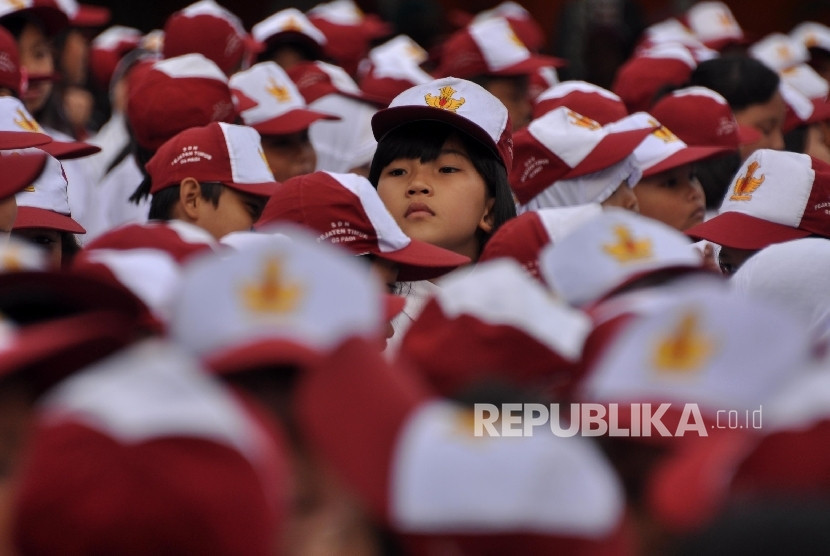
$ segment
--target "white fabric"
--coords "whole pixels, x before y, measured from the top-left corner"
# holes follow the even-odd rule
[[[600,298],[629,278],[642,273],[675,266],[700,267],[702,260],[685,235],[662,223],[626,210],[609,207],[596,217],[574,230],[560,241],[545,248],[540,255],[540,272],[549,285],[567,301],[576,306],[584,305]]]
[[[230,80],[230,87],[241,91],[247,96],[256,101],[257,105],[242,112],[243,121],[247,125],[255,125],[283,115],[292,110],[306,108],[306,103],[296,86],[283,69],[273,61],[268,61],[257,64],[246,70],[234,74]]]
[[[633,155],[629,155],[622,161],[600,171],[575,178],[556,181],[524,205],[517,207],[519,213],[527,212],[533,210],[581,205],[588,203],[601,203],[608,199],[621,185],[625,187],[634,187],[640,180],[642,172]]]
[[[49,155],[43,170],[33,184],[16,194],[16,199],[18,206],[33,207],[52,211],[65,215],[70,215],[70,210],[67,192],[67,183],[60,161]],[[24,153],[29,152],[43,152],[33,148],[15,151],[4,156],[14,156],[14,152]]]
[[[588,204],[564,207],[539,209],[536,213],[539,219],[547,233],[552,243],[558,242],[571,232],[601,213],[603,209],[599,203],[590,203]]]
[[[550,151],[572,168],[576,166],[586,158],[596,147],[598,143],[609,135],[608,130],[593,120],[578,114],[569,108],[562,106],[548,112],[542,116],[533,120],[527,127],[529,133]]]
[[[749,47],[748,54],[766,65],[775,71],[779,72],[800,64],[807,63],[810,58],[807,48],[804,44],[794,40],[782,33],[771,33]]]
[[[172,78],[198,78],[218,80],[223,83],[228,83],[227,77],[216,64],[201,54],[195,53],[190,53],[156,62],[151,69],[164,73]]]
[[[376,190],[365,177],[355,174],[339,174],[326,172],[340,183],[343,187],[357,196],[362,207],[376,233],[380,250],[385,253],[399,251],[410,244],[411,240],[400,228],[380,198]],[[332,222],[332,230],[339,228],[350,228],[350,223],[346,221],[338,221],[336,226]],[[347,236],[348,232],[339,235]]]
[[[746,214],[768,221],[796,228],[799,226],[810,196],[815,176],[810,157],[804,154],[766,149],[759,149],[752,153],[744,162],[737,172],[719,210],[720,214],[732,211]],[[736,191],[738,180],[745,180],[749,173],[749,167],[757,162],[757,166],[751,176],[755,180],[764,180],[752,191]]]
[[[140,41],[142,37],[142,32],[135,28],[119,25],[115,25],[108,28],[96,36],[91,43],[91,49],[102,50],[112,50],[124,42],[131,42],[137,45]]]
[[[450,274],[441,283],[441,287],[434,295],[443,313],[449,318],[457,318],[462,315],[469,315],[482,322],[493,325],[506,325],[517,329],[565,357],[574,360],[580,355],[585,338],[591,326],[585,315],[569,307],[553,296],[537,281],[530,277],[516,261],[504,257],[475,265],[470,273]]]
[[[790,35],[792,38],[804,45],[808,48],[815,47],[830,51],[830,29],[827,25],[812,21],[808,22],[804,22],[798,25],[791,30]]]
[[[251,127],[229,124],[222,122],[217,122],[223,132],[231,169],[233,183],[243,184],[273,183],[275,180],[268,164],[261,146],[261,138],[258,132]]]
[[[358,6],[351,0],[334,0],[329,2],[318,4],[312,8],[307,12],[309,16],[317,17],[339,25],[354,26],[359,25],[363,19],[362,13]]]
[[[91,137],[86,141],[101,148],[101,151],[83,159],[87,168],[89,183],[93,186],[99,183],[114,160],[128,145],[130,141],[130,135],[127,128],[126,115],[122,112],[115,112],[105,124]]]
[[[669,157],[687,148],[687,144],[680,139],[665,127],[658,127],[641,142],[634,151],[634,157],[644,173]],[[654,117],[646,112],[638,112],[611,123],[606,126],[609,130],[619,132],[658,126],[662,126]]]
[[[827,80],[817,73],[813,68],[806,64],[799,64],[781,72],[780,75],[783,81],[796,89],[810,99],[818,99],[825,100],[830,92],[830,87]]]
[[[87,220],[83,224],[87,232],[85,242],[91,241],[110,229],[126,224],[135,223],[147,223],[150,205],[150,197],[146,198],[138,204],[131,203],[128,199],[142,182],[144,177],[133,155],[129,154],[107,174],[103,178],[95,187],[93,196],[94,202],[90,207]]]
[[[438,97],[442,88],[449,87],[453,89],[452,99],[465,101],[453,111],[456,115],[464,118],[475,124],[486,132],[493,142],[494,146],[498,144],[506,128],[508,120],[508,113],[506,107],[495,97],[479,85],[469,81],[452,77],[447,77],[422,85],[412,87],[401,93],[390,102],[389,109],[401,106],[429,106],[425,96]]]
[[[338,115],[341,120],[320,120],[309,128],[309,137],[317,155],[317,169],[340,173],[350,172],[354,169],[370,164],[377,146],[371,127],[371,117],[378,110],[369,104],[337,94],[330,94],[317,99],[309,105],[311,109]]]
[[[543,92],[533,101],[537,104],[545,100],[562,98],[574,92],[579,92],[596,94],[610,100],[622,103],[623,101],[619,96],[608,90],[588,82],[576,80],[567,80],[556,84]]]
[[[368,58],[371,63],[371,74],[378,78],[389,78],[406,80],[414,84],[427,83],[435,79],[419,67],[428,59],[428,53],[412,39],[405,35],[400,35],[374,48],[369,51]]]
[[[41,404],[47,420],[62,421],[66,419],[80,422],[97,429],[124,443],[139,443],[155,438],[172,436],[202,438],[234,448],[257,462],[262,458],[261,437],[245,411],[231,395],[179,348],[163,340],[151,339],[140,342],[98,362],[67,379],[51,390]]]
[[[594,367],[580,387],[580,399],[584,401],[698,403],[702,416],[718,410],[757,410],[759,405],[767,403],[806,369],[812,353],[805,327],[786,313],[760,299],[749,298],[715,285],[708,287],[701,283],[698,287],[667,288],[657,293],[658,301],[649,310],[627,324],[604,348]],[[679,341],[682,348],[673,347]]]
[[[261,340],[280,339],[296,342],[316,350],[332,349],[347,338],[357,336],[372,338],[381,337],[383,311],[381,295],[383,288],[368,266],[336,246],[318,242],[307,232],[295,226],[279,226],[268,229],[278,240],[241,246],[236,250],[201,258],[187,267],[170,328],[172,337],[193,352],[201,356]]]
[[[830,274],[830,240],[822,238],[805,238],[771,245],[750,257],[732,277],[730,282],[736,290],[781,305],[783,309],[791,312],[809,326],[814,337],[821,341],[830,341],[830,290],[827,286],[827,278]]]
[[[465,419],[467,410],[445,402],[434,402],[423,405],[411,416],[400,434],[392,463],[390,513],[396,530],[413,533],[476,533],[533,532],[543,534],[599,538],[612,532],[624,514],[624,496],[617,476],[599,449],[592,443],[578,437],[562,438],[553,436],[549,429],[521,438],[498,438],[474,437]]]
[[[228,22],[235,30],[241,38],[246,35],[242,21],[234,14],[217,3],[213,0],[201,0],[182,9],[179,14],[189,17],[194,17],[204,15],[209,15]]]
[[[787,80],[782,79],[779,84],[779,91],[786,104],[801,121],[806,121],[812,114],[815,108],[809,98]]]
[[[295,8],[287,8],[274,14],[254,25],[251,33],[254,39],[259,42],[266,42],[269,38],[282,32],[292,31],[302,33],[313,40],[320,45],[325,45],[327,41],[324,34],[315,26],[310,22],[303,12]]]
[[[35,245],[30,242],[13,237],[7,234],[0,235],[0,273],[27,271],[48,271],[50,264],[48,260],[46,251],[39,246]],[[0,314],[0,330],[7,324]]]
[[[742,30],[728,6],[722,2],[699,2],[691,6],[685,15],[690,28],[697,38],[704,42],[726,39],[742,39],[744,35]]]
[[[440,290],[439,285],[429,281],[404,282],[399,283],[400,291],[405,297],[404,309],[391,322],[395,334],[387,341],[385,354],[390,358],[394,356],[409,328],[422,311],[428,300]]]
[[[531,53],[516,35],[508,21],[502,17],[494,17],[474,22],[468,26],[467,30],[480,50],[489,70],[498,71],[525,61],[531,58]]]

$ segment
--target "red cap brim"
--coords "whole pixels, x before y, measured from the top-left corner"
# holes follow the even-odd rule
[[[592,151],[573,169],[560,179],[569,179],[592,173],[606,168],[621,161],[631,154],[644,139],[653,132],[655,128],[645,128],[610,134],[600,141]]]
[[[208,367],[218,375],[228,375],[267,366],[286,365],[305,367],[314,363],[323,356],[321,352],[292,340],[276,338],[270,338],[236,345],[231,348],[223,350],[209,356],[206,361]]]
[[[440,247],[411,238],[409,245],[396,251],[390,252],[379,251],[373,254],[381,259],[392,261],[399,265],[398,281],[418,281],[439,277],[461,266],[472,262],[469,258]]]
[[[74,16],[70,20],[71,25],[79,27],[99,27],[107,24],[111,19],[111,13],[110,9],[106,7],[84,4],[79,4],[78,9]]]
[[[739,124],[738,127],[738,133],[739,145],[743,146],[746,145],[750,145],[760,140],[762,136],[761,132],[756,129],[756,128]]]
[[[736,249],[759,250],[772,244],[808,237],[812,234],[808,231],[768,221],[746,214],[733,211],[729,211],[720,214],[709,220],[685,230],[685,234],[698,240],[704,239],[723,246]]]
[[[3,178],[0,182],[0,199],[4,199],[19,192],[33,183],[40,175],[46,163],[47,154],[33,151],[25,154],[15,154],[0,156],[0,174]]]
[[[18,212],[12,229],[42,228],[81,234],[85,234],[86,230],[78,223],[70,217],[50,210],[34,207],[22,206],[18,206]]]
[[[79,141],[70,142],[58,141],[53,141],[39,147],[46,152],[60,160],[72,159],[84,157],[100,152],[101,148],[95,145]]]
[[[715,147],[687,146],[687,147],[671,155],[662,161],[643,172],[643,178],[652,176],[664,171],[675,168],[682,165],[695,162],[720,154],[734,151],[734,149],[727,147]]]
[[[312,123],[321,120],[341,120],[340,116],[311,110],[298,108],[290,111],[277,117],[258,123],[250,125],[262,135],[282,135],[296,133],[309,128]]]
[[[0,131],[0,150],[5,150],[20,149],[34,147],[38,147],[52,142],[52,138],[48,135],[44,133],[21,131]]]

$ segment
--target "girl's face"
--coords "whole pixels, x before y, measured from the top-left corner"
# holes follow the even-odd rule
[[[479,254],[480,247],[477,235],[478,230],[490,233],[493,227],[492,209],[495,201],[488,193],[484,180],[475,167],[462,143],[454,136],[449,136],[435,160],[426,162],[415,159],[396,159],[382,169],[376,189],[387,208],[405,233],[411,237],[439,246],[476,260]]]
[[[635,212],[639,212],[639,207],[637,198],[632,189],[628,184],[627,181],[623,181],[614,192],[614,193],[600,204],[604,207],[613,206],[618,207]]]
[[[57,269],[61,268],[62,258],[62,240],[61,233],[57,230],[41,228],[23,228],[21,229],[13,230],[12,235],[16,237],[30,242],[46,250],[47,257],[52,267]]]
[[[27,23],[24,27],[18,40],[21,67],[25,69],[29,75],[51,75],[54,71],[54,61],[50,43],[40,28],[35,24]],[[39,111],[45,104],[52,90],[52,80],[39,80],[32,83],[31,81],[23,99],[26,108],[31,114]]]
[[[705,214],[705,198],[702,187],[693,173],[691,164],[686,164],[665,171],[641,180],[634,189],[641,214],[660,221],[680,231],[685,230],[703,221]]]
[[[758,149],[764,148],[778,150],[783,150],[784,144],[782,127],[786,114],[786,105],[780,93],[776,92],[768,102],[761,104],[755,104],[735,112],[736,121],[740,124],[755,128],[763,134],[760,140],[753,144],[741,147],[741,155],[743,161],[753,152]]]

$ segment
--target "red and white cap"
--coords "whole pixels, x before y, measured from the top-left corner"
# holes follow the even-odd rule
[[[145,166],[152,180],[150,192],[155,193],[167,187],[179,184],[184,178],[191,177],[199,181],[213,181],[242,192],[259,196],[270,196],[278,185],[266,161],[257,131],[250,127],[218,122],[214,122],[201,127],[192,127],[178,134],[162,145]]]
[[[812,100],[820,100],[824,103],[830,93],[830,85],[827,80],[822,77],[811,67],[807,64],[800,64],[779,72],[782,81],[787,83]]]
[[[262,62],[232,76],[230,80],[230,87],[241,92],[257,104],[241,112],[242,119],[245,124],[255,129],[262,135],[285,135],[299,132],[308,129],[313,122],[324,119],[329,120],[338,120],[338,116],[308,109],[305,101],[294,83],[282,68],[273,61]]]
[[[811,99],[794,86],[787,80],[782,79],[779,85],[779,91],[786,105],[785,119],[782,125],[782,130],[786,133],[802,125],[820,122],[830,119],[830,105],[824,98],[819,98]]]
[[[336,247],[321,243],[299,227],[285,225],[269,229],[270,241],[252,242],[231,251],[206,257],[191,264],[186,270],[177,306],[171,322],[170,332],[173,338],[208,363],[219,374],[236,372],[263,364],[282,362],[305,364],[350,338],[361,337],[379,346],[385,329],[383,287],[367,265]],[[205,318],[205,297],[212,299],[210,313],[218,318]]]
[[[335,94],[362,101],[378,106],[385,106],[389,103],[380,96],[372,95],[362,90],[348,73],[341,67],[321,61],[297,63],[286,71],[297,86],[305,101],[310,104],[328,95]]]
[[[660,99],[648,111],[689,146],[721,146],[736,149],[743,145],[752,144],[761,138],[760,132],[751,127],[741,125],[737,122],[730,106],[722,95],[706,87],[694,86],[676,90]]]
[[[191,53],[200,53],[215,63],[226,75],[230,75],[239,69],[247,53],[248,46],[251,41],[240,19],[231,12],[218,4],[213,0],[200,0],[169,16],[164,25],[164,40],[162,52],[165,59]]]
[[[669,85],[680,86],[685,85],[698,62],[685,46],[675,43],[665,43],[656,45],[640,52],[622,65],[616,73],[611,90],[622,98],[630,113],[649,110],[657,92]]]
[[[507,19],[517,35],[530,50],[538,53],[545,45],[546,39],[545,34],[540,25],[534,18],[530,12],[522,6],[512,1],[504,1],[491,9],[481,11],[474,15],[458,9],[452,10],[449,15],[451,21],[459,27],[467,26],[471,23],[497,17],[501,17]]]
[[[810,236],[830,237],[830,215],[827,208],[830,201],[830,165],[805,154],[767,149],[758,149],[748,157],[737,172],[716,216],[685,231],[690,237],[707,240],[717,244],[733,248],[758,250],[772,244]]]
[[[619,96],[597,85],[583,81],[569,80],[556,84],[543,92],[534,100],[533,118],[536,119],[560,106],[564,106],[578,113],[588,117],[603,125],[616,121],[628,115],[625,104]]]
[[[393,27],[374,14],[365,14],[353,0],[331,0],[333,1],[317,4],[307,12],[308,20],[326,36],[325,55],[343,67],[351,75],[356,74],[360,62],[366,55],[372,41],[389,35],[393,32]]]
[[[542,67],[562,67],[566,62],[559,58],[532,53],[519,38],[505,17],[491,17],[473,23],[450,36],[442,45],[439,67],[433,73],[438,77],[453,76],[463,78],[471,78],[481,75],[529,75]]]
[[[802,44],[807,48],[818,48],[830,52],[830,27],[824,24],[813,21],[809,21],[801,23],[792,29],[789,34],[791,38]]]
[[[591,327],[587,316],[550,295],[549,290],[526,274],[514,260],[498,260],[476,266],[474,272],[460,276],[452,275],[443,280],[441,286],[406,332],[397,355],[412,364],[438,393],[449,396],[461,394],[466,388],[491,381],[529,387],[551,389],[556,383],[569,381],[575,365],[580,357],[584,340]]]
[[[379,141],[389,132],[398,127],[417,120],[434,120],[445,123],[456,128],[477,140],[492,150],[501,160],[508,170],[512,167],[513,157],[513,144],[510,119],[506,107],[494,96],[478,84],[462,79],[447,77],[408,89],[393,99],[388,108],[379,111],[372,117],[372,127],[375,137]]]
[[[727,4],[714,1],[695,2],[685,13],[685,21],[692,32],[705,46],[717,50],[721,50],[730,45],[747,43],[743,31]]]
[[[637,112],[607,126],[612,130],[616,132],[647,127],[651,127],[653,131],[641,142],[634,151],[634,155],[643,172],[643,178],[648,177],[673,168],[708,158],[723,153],[729,152],[734,149],[721,146],[689,146],[674,134],[671,130],[664,126],[650,114],[645,112]]]
[[[237,119],[237,113],[226,76],[217,65],[202,55],[193,53],[156,62],[149,70],[141,72],[131,84],[127,109],[127,117],[137,143],[145,149],[156,150],[166,141],[183,130],[196,126],[203,126],[215,121],[232,123]]]
[[[830,339],[830,292],[825,286],[825,278],[830,271],[830,241],[824,238],[809,237],[771,245],[761,250],[748,259],[729,280],[729,284],[737,291],[774,303],[797,316],[809,326],[813,339],[825,345]]]
[[[53,37],[66,28],[69,23],[69,17],[65,10],[61,7],[61,0],[2,0],[0,3],[0,22],[8,16],[13,16],[30,14],[35,16],[43,23],[45,32],[48,37]]]
[[[368,61],[365,66],[361,68],[359,82],[361,89],[372,95],[384,98],[387,105],[399,94],[413,86],[431,82],[434,78],[420,67],[428,60],[428,53],[412,39],[405,35],[399,35],[394,38],[370,50],[368,54]]]
[[[28,149],[22,152],[0,152],[0,175],[5,176],[0,185],[0,200],[5,199],[31,186],[44,171],[49,155],[37,149]]]
[[[317,241],[341,245],[357,255],[371,254],[399,265],[399,281],[415,281],[436,278],[470,262],[468,258],[439,247],[406,236],[389,213],[371,183],[365,178],[356,174],[341,174],[320,171],[292,178],[281,184],[272,195],[256,225],[258,229],[283,221],[293,222],[305,226],[318,234]]]
[[[211,235],[200,227],[178,220],[167,222],[152,222],[145,224],[128,224],[105,233],[86,245],[72,260],[72,270],[80,273],[93,274],[124,286],[144,302],[161,322],[167,322],[180,285],[183,265],[197,256],[209,253],[219,247]]]
[[[308,19],[304,13],[295,8],[287,8],[277,12],[252,26],[252,35],[255,41],[263,45],[270,43],[284,41],[296,41],[306,45],[320,57],[327,42],[325,35]]]
[[[555,437],[549,432],[513,439],[474,437],[471,409],[445,401],[434,400],[408,368],[391,365],[371,347],[353,341],[303,375],[296,389],[296,416],[305,440],[359,493],[371,511],[405,541],[423,541],[417,553],[438,553],[450,546],[453,554],[509,553],[518,549],[526,553],[550,553],[592,547],[598,555],[602,544],[608,553],[617,553],[622,545],[605,545],[617,531],[624,514],[624,498],[618,478],[595,444],[585,439]],[[331,423],[337,422],[340,434],[331,435]]]
[[[285,511],[288,465],[285,445],[227,390],[211,379],[195,361],[165,341],[153,339],[142,341],[77,373],[52,389],[42,402],[25,466],[21,471],[16,510],[15,547],[23,552],[125,553],[134,554],[166,551],[221,554],[268,553],[278,541],[278,528]]]
[[[76,27],[100,27],[107,24],[111,18],[111,12],[109,8],[97,5],[80,3],[75,0],[53,0],[67,14],[70,24]]]
[[[76,141],[57,141],[51,138],[28,112],[22,102],[13,96],[0,97],[0,144],[5,149],[22,148],[36,146],[54,157],[62,160],[87,156],[99,152],[101,148],[87,143]]]
[[[771,33],[751,46],[748,51],[749,55],[762,62],[767,66],[777,72],[783,71],[797,65],[806,63],[810,60],[810,55],[805,45],[782,33]]]
[[[562,240],[544,249],[539,260],[541,274],[550,287],[574,306],[584,306],[608,296],[645,276],[660,272],[684,273],[703,270],[703,261],[700,254],[691,244],[686,236],[662,223],[629,211],[610,207],[565,236]]]
[[[19,210],[12,229],[43,228],[82,234],[86,233],[85,229],[77,222],[71,218],[67,191],[67,180],[60,162],[56,158],[47,155],[47,160],[39,177],[15,196]],[[29,151],[19,151],[24,154]],[[16,156],[13,154],[4,156]]]
[[[13,236],[9,236],[4,239],[0,246],[0,274],[27,271],[47,271],[49,268],[49,262],[45,250],[27,241],[19,239]]]
[[[645,125],[637,129],[614,131],[567,107],[561,106],[532,121],[528,126],[514,134],[514,161],[509,176],[512,189],[519,203],[524,205],[560,180],[569,179],[601,171],[622,161],[633,153],[638,146],[653,130],[653,126]],[[586,202],[602,202],[616,190],[622,180],[618,179],[615,183],[609,183],[606,191],[599,192],[604,198],[585,199]]]
[[[674,44],[683,46],[690,52],[697,63],[718,57],[720,54],[715,50],[704,45],[686,25],[676,18],[669,18],[647,27],[643,33],[643,38],[635,49],[635,56],[658,45]]]
[[[667,528],[677,531],[694,529],[714,517],[729,495],[728,486],[741,461],[758,441],[746,429],[722,430],[717,428],[718,411],[724,415],[733,410],[743,415],[771,402],[781,389],[792,383],[809,361],[811,353],[808,335],[803,325],[784,311],[766,304],[763,299],[749,299],[726,288],[700,285],[672,288],[662,293],[649,311],[632,318],[609,334],[606,327],[595,332],[606,336],[595,343],[598,353],[576,395],[580,401],[618,404],[649,403],[655,411],[664,402],[672,405],[662,413],[661,423],[673,436],[683,422],[696,424],[677,437],[666,437],[656,430],[641,440],[669,448],[652,468],[644,490],[645,505],[649,512]],[[620,425],[624,427],[629,408],[619,407]]]
[[[21,97],[28,84],[24,82],[23,76],[21,72],[19,53],[16,40],[12,34],[4,28],[0,27],[0,87],[7,88],[17,97]]]
[[[89,65],[90,75],[101,89],[107,90],[118,65],[122,58],[128,53],[138,47],[142,38],[142,33],[137,28],[117,25],[107,29],[95,37],[90,45],[89,56]]]
[[[544,283],[539,271],[539,255],[546,246],[561,241],[563,237],[584,223],[601,213],[602,207],[597,202],[582,205],[552,208],[546,208],[525,212],[505,222],[488,240],[477,262],[480,263],[499,258],[509,258],[518,262],[530,275]]]

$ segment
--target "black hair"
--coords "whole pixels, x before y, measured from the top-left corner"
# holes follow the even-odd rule
[[[174,185],[165,188],[152,195],[148,218],[151,220],[160,220],[167,221],[173,218],[173,209],[179,201],[180,193],[180,185]],[[216,207],[219,203],[219,198],[225,187],[224,185],[218,182],[199,182],[201,197],[209,201]]]
[[[741,157],[739,152],[735,151],[716,156],[702,161],[697,162],[693,165],[695,174],[703,188],[705,197],[706,209],[714,210],[719,208],[735,174],[741,166]]]
[[[372,161],[368,179],[377,189],[382,170],[395,159],[416,159],[425,162],[436,160],[444,143],[452,135],[457,136],[467,152],[475,168],[484,180],[488,193],[495,200],[492,211],[493,219],[493,228],[489,235],[479,229],[479,253],[489,238],[507,221],[516,216],[516,209],[508,179],[507,171],[500,157],[488,147],[466,134],[443,122],[424,120],[404,125],[394,129],[381,138]]]
[[[784,150],[799,153],[805,153],[807,145],[807,140],[809,125],[805,124],[802,124],[784,134]]]
[[[701,62],[692,72],[690,78],[690,85],[694,85],[707,87],[721,94],[726,100],[734,112],[739,111],[756,104],[763,104],[769,101],[778,90],[780,79],[777,73],[756,59],[743,55],[729,55]]]

